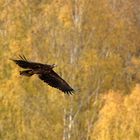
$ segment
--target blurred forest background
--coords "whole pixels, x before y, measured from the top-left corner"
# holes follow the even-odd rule
[[[140,140],[140,49],[140,0],[47,0],[0,0],[0,91],[0,140],[91,140]],[[71,96],[65,95],[58,90],[51,88],[41,81],[35,76],[28,78],[19,76],[19,68],[8,59],[11,58],[17,58],[19,54],[24,54],[30,60],[50,64],[57,64],[55,71],[61,75],[65,80],[69,82],[72,87],[80,90]]]

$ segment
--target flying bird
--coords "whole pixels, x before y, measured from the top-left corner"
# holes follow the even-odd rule
[[[20,75],[23,76],[31,77],[31,76],[35,74],[38,75],[39,78],[52,87],[56,88],[60,90],[65,93],[70,94],[72,94],[74,91],[73,87],[72,89],[71,87],[68,83],[57,74],[53,69],[56,65],[55,64],[51,65],[45,64],[34,62],[28,61],[24,55],[19,55],[20,58],[16,60],[17,59],[10,59],[13,61],[20,67],[24,69],[26,69],[21,71],[20,70]]]

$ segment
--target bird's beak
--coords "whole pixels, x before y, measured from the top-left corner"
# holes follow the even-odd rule
[[[52,66],[53,68],[57,66],[56,64],[52,64]]]

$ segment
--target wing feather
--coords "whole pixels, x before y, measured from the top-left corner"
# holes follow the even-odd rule
[[[59,75],[52,70],[50,73],[42,74],[39,75],[39,78],[45,82],[49,85],[60,90],[65,93],[70,94],[72,94],[74,91],[66,81],[62,79]]]
[[[44,65],[40,63],[32,62],[25,60],[20,60],[10,59],[13,61],[19,66],[22,68],[28,69],[26,68],[30,69],[34,69],[42,66]]]

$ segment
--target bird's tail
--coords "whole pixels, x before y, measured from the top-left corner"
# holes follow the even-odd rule
[[[24,76],[28,76],[29,77],[33,75],[34,74],[32,70],[26,70],[24,71],[20,71],[20,75]]]

